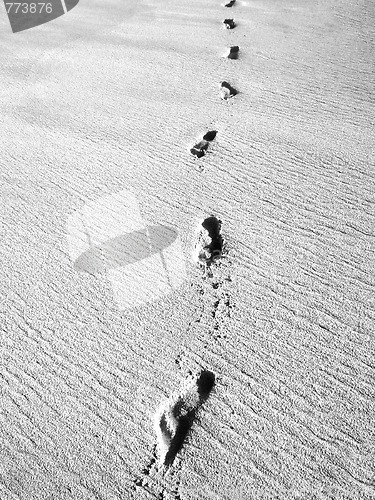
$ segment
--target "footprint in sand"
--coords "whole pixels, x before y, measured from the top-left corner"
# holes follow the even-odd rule
[[[239,55],[239,46],[234,46],[230,47],[228,56],[227,57],[234,60],[238,59]]]
[[[236,22],[235,24],[234,19],[225,19],[223,22],[225,28],[228,29],[234,29],[236,26]]]
[[[202,221],[198,228],[198,233],[197,242],[194,253],[194,258],[196,262],[202,266],[204,266],[206,271],[213,263],[222,257],[224,239],[221,234],[221,221],[214,216],[210,216]]]
[[[208,149],[209,145],[209,143],[213,141],[216,137],[217,131],[208,131],[203,137],[203,139],[191,148],[190,151],[193,155],[198,157],[199,158],[203,157],[206,153]]]
[[[234,96],[238,94],[238,91],[229,84],[228,82],[224,81],[221,84],[221,88],[220,93],[221,99],[226,100],[227,100]]]
[[[215,375],[209,371],[202,371],[199,375],[197,379],[192,381],[184,390],[168,399],[165,403],[160,406],[155,416],[155,429],[157,437],[157,448],[160,465],[168,467],[173,464],[174,459],[181,449],[194,422],[197,418],[199,409],[209,396],[215,383]]]

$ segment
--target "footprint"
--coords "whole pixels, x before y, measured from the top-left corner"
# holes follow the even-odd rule
[[[157,412],[155,418],[155,429],[157,437],[157,446],[160,465],[168,467],[173,464],[174,459],[181,449],[192,426],[198,415],[198,411],[202,404],[206,401],[210,394],[214,385],[215,379],[215,375],[209,371],[202,371],[196,380],[191,383],[186,389],[164,403]]]
[[[223,246],[224,241],[221,232],[221,221],[214,216],[204,219],[199,228],[198,236],[198,240],[195,248],[195,252],[194,256],[196,261],[200,264],[208,267],[222,256]]]
[[[217,132],[218,131],[208,131],[203,137],[203,139],[191,148],[190,151],[193,155],[198,157],[199,158],[203,157],[206,153],[208,149],[209,143],[215,139]]]
[[[230,59],[238,59],[239,53],[239,46],[234,46],[230,47],[228,56],[226,56]]]
[[[203,157],[205,155],[208,148],[209,143],[206,141],[200,141],[200,142],[196,144],[193,148],[190,149],[190,151],[193,155],[198,157],[199,158]]]
[[[221,88],[220,95],[223,100],[227,100],[232,97],[238,94],[238,91],[225,81],[224,80],[221,84]]]
[[[234,6],[234,5],[236,2],[236,0],[231,0],[229,3],[225,4],[225,7],[229,8]]]
[[[236,26],[234,19],[225,19],[223,22],[226,29],[234,29]]]

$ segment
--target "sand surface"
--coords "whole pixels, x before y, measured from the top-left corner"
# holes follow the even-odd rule
[[[0,85],[1,152],[0,157],[0,325],[1,331],[0,500],[238,499],[375,499],[374,261],[374,46],[375,6],[371,0],[266,0],[239,2],[229,10],[219,0],[81,1],[71,12],[43,26],[13,35],[3,5],[0,9],[1,78]],[[76,271],[69,247],[68,219],[89,203],[131,189],[138,199],[142,216],[151,224],[178,228],[187,273],[183,283],[167,296],[133,309],[119,308],[108,275]],[[155,464],[156,433],[152,421],[159,405],[203,369],[215,374],[215,383],[172,466],[165,474]],[[213,214],[220,218],[228,252],[206,280],[191,258],[198,220]],[[210,129],[218,132],[203,159],[195,158],[188,150]],[[228,101],[220,100],[220,83],[225,79],[240,92]],[[226,59],[227,49],[234,44],[240,46],[239,60]],[[238,26],[233,30],[223,29],[222,20],[233,16]]]

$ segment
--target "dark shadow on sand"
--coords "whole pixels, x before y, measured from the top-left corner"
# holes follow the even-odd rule
[[[141,260],[161,251],[170,245],[176,240],[178,233],[175,229],[162,225],[151,226],[146,229],[119,236],[89,249],[79,256],[74,264],[75,270],[86,272],[92,274],[103,273],[109,270],[121,267]]]
[[[236,22],[235,24],[234,19],[225,19],[223,22],[225,26],[227,29],[231,29],[231,30],[235,28],[236,26]]]
[[[221,256],[223,249],[223,238],[221,234],[221,221],[214,216],[207,217],[202,223],[202,227],[207,231],[209,236],[211,240],[210,244],[206,247],[209,251],[212,256],[212,261]]]
[[[239,46],[231,46],[230,49],[229,53],[227,57],[234,60],[238,59],[239,55]]]
[[[227,82],[225,81],[224,80],[221,84],[221,87],[226,89],[228,92],[228,97],[232,97],[238,94],[238,91]]]

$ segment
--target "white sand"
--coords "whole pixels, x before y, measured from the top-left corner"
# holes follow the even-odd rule
[[[0,10],[1,75],[0,240],[1,401],[0,424],[0,500],[235,499],[375,499],[374,468],[374,165],[374,4],[369,0],[265,0],[242,2],[227,10],[219,0],[81,1],[69,14],[33,30],[12,34],[3,6]],[[69,256],[66,222],[84,204],[131,187],[138,195],[143,215],[150,222],[179,228],[188,267],[185,284],[163,299],[133,310],[119,310],[106,276],[77,273]],[[201,368],[215,372],[216,385],[178,458],[164,478],[151,466],[156,438],[151,420],[161,401],[177,390],[190,371],[197,373]],[[212,213],[221,218],[230,253],[215,274],[222,284],[215,290],[190,260],[196,221]],[[188,151],[207,130],[219,131],[205,158],[196,160]],[[241,92],[229,101],[220,100],[220,84],[224,79]],[[223,57],[229,45],[240,45],[240,59],[231,62]],[[225,31],[222,20],[233,15],[239,27]]]

